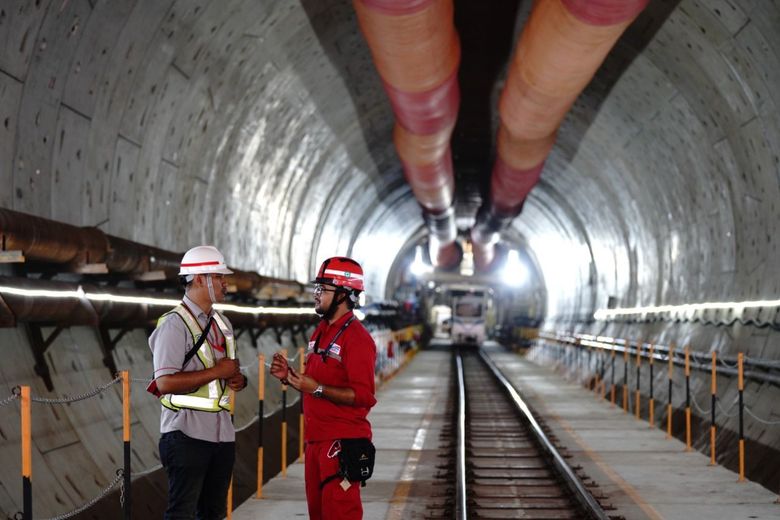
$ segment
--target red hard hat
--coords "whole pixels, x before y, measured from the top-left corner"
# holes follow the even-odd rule
[[[350,258],[344,257],[333,257],[325,260],[322,264],[318,272],[317,276],[312,283],[327,284],[339,287],[360,291],[364,291],[363,270],[359,263]]]

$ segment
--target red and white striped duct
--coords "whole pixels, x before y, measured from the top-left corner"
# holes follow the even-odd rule
[[[450,138],[456,121],[459,101],[457,75],[460,58],[459,40],[454,26],[452,0],[352,0],[358,19],[395,114],[394,142],[402,163],[406,178],[423,210],[431,235],[431,259],[435,265],[447,269],[458,266],[462,254],[456,242],[457,232],[452,205],[454,196],[454,179],[450,143]]]
[[[517,44],[499,106],[501,124],[498,132],[497,155],[492,174],[489,204],[483,205],[471,234],[475,264],[479,270],[489,270],[495,257],[495,247],[501,232],[521,210],[523,202],[538,180],[547,157],[555,141],[557,131],[564,117],[623,32],[645,7],[650,0],[537,0]]]

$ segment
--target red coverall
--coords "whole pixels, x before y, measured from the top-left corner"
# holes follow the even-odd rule
[[[376,404],[374,370],[376,358],[376,347],[372,337],[356,318],[337,338],[324,360],[321,353],[326,349],[343,325],[354,315],[351,311],[332,324],[322,321],[313,333],[307,352],[305,373],[323,386],[350,387],[356,395],[352,406],[336,404],[324,398],[317,398],[310,394],[303,394],[303,404],[305,427],[305,480],[308,509],[311,520],[362,520],[362,508],[359,483],[352,483],[345,491],[340,478],[331,480],[320,490],[320,482],[339,471],[336,440],[344,438],[372,438],[370,422],[366,419],[371,407]]]

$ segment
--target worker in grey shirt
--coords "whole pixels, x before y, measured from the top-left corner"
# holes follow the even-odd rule
[[[224,275],[232,273],[225,264],[223,255],[213,246],[197,246],[183,256],[179,274],[186,289],[182,303],[159,319],[157,327],[150,337],[149,344],[153,354],[154,378],[148,390],[158,396],[162,405],[161,418],[160,458],[168,476],[169,490],[165,520],[193,519],[197,513],[198,520],[223,519],[226,511],[226,499],[235,457],[235,431],[231,420],[229,390],[239,391],[246,387],[247,379],[240,373],[232,327],[227,319],[213,308],[213,304],[224,301],[226,290]]]

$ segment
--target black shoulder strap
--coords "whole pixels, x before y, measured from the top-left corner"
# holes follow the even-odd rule
[[[206,339],[211,326],[214,321],[214,317],[212,315],[208,321],[206,326],[203,331],[198,340],[194,345],[187,353],[184,358],[182,369],[183,369],[196,353],[202,345]]]

